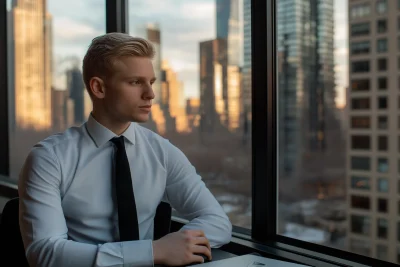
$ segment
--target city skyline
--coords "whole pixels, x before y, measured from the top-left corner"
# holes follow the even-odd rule
[[[198,57],[198,49],[195,44],[199,41],[213,39],[216,35],[215,0],[200,0],[182,1],[166,0],[161,3],[155,0],[148,0],[144,6],[143,1],[133,0],[129,2],[130,19],[129,23],[130,33],[136,35],[138,26],[152,22],[156,22],[160,25],[160,29],[163,33],[161,42],[163,43],[161,52],[163,59],[168,60],[170,65],[177,73],[179,78],[185,85],[184,98],[199,97],[199,81],[198,72],[199,68]],[[105,30],[104,2],[100,0],[92,0],[86,1],[72,0],[68,2],[69,9],[59,2],[55,1],[48,1],[48,10],[53,16],[53,28],[62,28],[64,31],[55,31],[53,36],[54,60],[54,65],[72,55],[82,58],[93,36],[104,34]],[[334,8],[342,12],[335,12],[335,53],[337,92],[337,105],[343,108],[345,101],[345,89],[348,85],[347,60],[347,0],[334,0]],[[177,20],[184,20],[185,24],[173,23]],[[240,0],[241,15],[243,13],[242,6],[244,0]],[[90,10],[93,16],[87,16],[86,10]],[[54,85],[58,88],[57,80]]]

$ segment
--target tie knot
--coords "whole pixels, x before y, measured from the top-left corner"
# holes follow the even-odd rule
[[[124,136],[119,136],[121,137],[115,137],[110,140],[112,142],[117,146],[117,148],[124,146]]]

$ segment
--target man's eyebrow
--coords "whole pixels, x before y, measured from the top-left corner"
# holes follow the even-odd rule
[[[126,79],[141,79],[145,80],[148,78],[144,76],[127,76]],[[153,77],[149,80],[154,81],[158,78],[154,77]]]

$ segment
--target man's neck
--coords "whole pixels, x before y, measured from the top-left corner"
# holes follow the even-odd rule
[[[98,110],[94,110],[90,113],[96,121],[114,133],[119,136],[120,135],[125,132],[128,127],[130,126],[131,122],[122,122],[116,119],[112,119],[111,117],[107,116],[101,112],[97,111]]]

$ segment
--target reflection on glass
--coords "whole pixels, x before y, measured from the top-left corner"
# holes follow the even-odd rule
[[[183,151],[222,206],[234,225],[247,228],[251,227],[251,88],[251,79],[250,0],[242,0],[164,1],[130,0],[129,24],[130,34],[149,39],[156,48],[156,56],[154,60],[154,67],[158,83],[154,87],[156,97],[153,102],[151,118],[144,126],[160,134]]]
[[[397,263],[397,257],[392,248],[399,247],[400,243],[393,235],[399,212],[397,208],[400,191],[399,175],[400,171],[400,138],[398,132],[400,121],[398,114],[400,105],[399,86],[400,77],[398,73],[400,60],[398,35],[389,33],[397,31],[400,14],[397,1],[378,0],[374,1],[322,0],[317,1],[297,0],[277,0],[276,14],[277,18],[277,85],[279,181],[278,233],[283,235]],[[300,233],[314,233],[315,239],[306,234],[293,234],[293,224]],[[391,190],[392,184],[398,188]],[[395,205],[393,210],[389,205]]]

